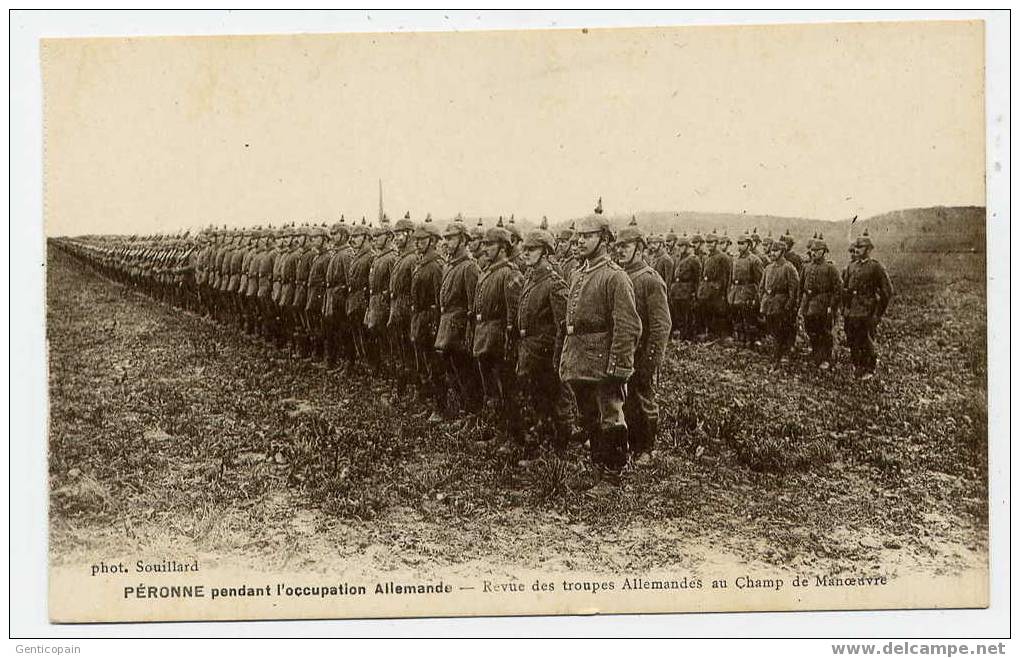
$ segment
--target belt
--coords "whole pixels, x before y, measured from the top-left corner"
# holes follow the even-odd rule
[[[567,325],[566,330],[567,335],[586,335],[600,333],[604,333],[608,330],[602,328],[575,327],[574,325]]]

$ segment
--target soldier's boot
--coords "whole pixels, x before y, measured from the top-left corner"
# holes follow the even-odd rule
[[[602,431],[602,439],[603,463],[608,475],[619,475],[627,464],[628,458],[628,428],[623,425],[609,427]]]

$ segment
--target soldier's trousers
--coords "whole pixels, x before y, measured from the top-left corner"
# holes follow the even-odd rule
[[[766,315],[766,326],[769,333],[772,337],[774,341],[773,350],[773,357],[776,362],[789,354],[794,345],[796,336],[796,325],[791,322],[790,317],[791,313],[786,312]]]
[[[710,298],[706,299],[702,299],[697,302],[696,312],[700,317],[699,325],[709,333],[710,337],[717,339],[723,337],[728,334],[729,323],[728,314],[728,305],[725,300],[716,298]]]
[[[832,362],[833,343],[832,320],[831,315],[827,314],[804,316],[804,327],[810,343],[812,360],[816,363]]]
[[[695,311],[694,299],[674,299],[670,300],[670,308],[672,316],[673,331],[679,332],[681,340],[692,340],[696,334]]]
[[[488,354],[484,354],[477,357],[478,369],[480,373],[485,402],[486,415],[500,424],[507,435],[514,439],[520,439],[519,404],[517,393],[516,378],[512,365],[503,356]]]
[[[623,409],[628,431],[629,450],[635,455],[639,455],[644,452],[651,452],[654,447],[659,421],[659,406],[656,399],[654,379],[651,373],[636,370],[627,384],[626,398]]]
[[[759,339],[758,330],[759,330],[758,317],[758,303],[755,301],[735,303],[730,306],[733,323],[734,333],[737,340],[747,343],[752,343]]]
[[[565,448],[570,438],[570,400],[564,398],[571,392],[561,381],[555,368],[551,364],[548,368],[519,373],[517,379],[517,388],[522,392],[530,418],[528,422],[547,435],[554,448]]]
[[[417,380],[416,374],[416,360],[415,347],[410,338],[410,322],[396,322],[388,325],[387,327],[394,370],[398,388],[402,390],[409,385],[414,385]]]
[[[582,430],[588,433],[593,464],[618,472],[626,465],[628,446],[626,421],[623,410],[626,398],[624,384],[619,382],[605,381],[598,382],[570,381],[569,384],[574,393],[579,416],[578,420]]]
[[[425,391],[435,406],[435,410],[442,414],[447,414],[447,398],[446,371],[442,354],[434,350],[432,346],[434,340],[425,346],[412,343],[415,373],[420,389]]]
[[[844,317],[844,327],[851,356],[851,362],[857,374],[866,373],[874,373],[877,365],[877,353],[874,343],[876,321],[870,317]]]
[[[447,373],[456,388],[465,411],[476,415],[482,408],[482,385],[479,371],[474,360],[471,355],[458,350],[443,352],[443,360],[445,361]]]

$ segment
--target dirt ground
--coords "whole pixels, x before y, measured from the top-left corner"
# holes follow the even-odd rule
[[[581,451],[519,465],[517,455],[459,437],[448,427],[428,424],[428,410],[417,401],[397,399],[381,381],[364,375],[330,373],[100,278],[52,249],[48,264],[48,336],[50,348],[50,563],[62,566],[142,554],[198,557],[211,566],[226,564],[270,571],[393,570],[476,572],[502,570],[703,570],[723,564],[830,572],[951,574],[987,563],[987,426],[983,254],[883,256],[899,293],[879,331],[881,375],[871,382],[854,382],[844,363],[824,374],[802,361],[772,372],[766,355],[725,344],[671,344],[660,381],[663,416],[659,450],[652,465],[629,472],[621,491],[597,494],[582,488],[588,461]]]

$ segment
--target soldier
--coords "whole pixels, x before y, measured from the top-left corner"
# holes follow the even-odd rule
[[[315,226],[310,229],[312,242],[311,249],[312,256],[307,281],[307,298],[304,311],[305,317],[305,323],[308,339],[309,356],[316,361],[325,359],[324,308],[327,270],[332,254],[328,248],[329,234],[326,228]]]
[[[890,280],[883,266],[871,257],[873,244],[866,229],[863,234],[853,242],[854,256],[844,275],[844,328],[851,353],[851,361],[856,376],[866,380],[873,377],[877,367],[877,353],[874,345],[875,331],[886,311],[894,293]]]
[[[514,372],[515,360],[511,352],[511,334],[514,330],[516,311],[522,280],[520,272],[509,259],[512,254],[512,237],[508,230],[498,224],[486,231],[483,244],[488,265],[480,274],[471,309],[474,316],[473,355],[478,364],[485,399],[484,416],[486,420],[499,421],[505,434],[515,441],[520,441],[518,408]]]
[[[760,285],[761,311],[765,318],[767,328],[774,341],[773,359],[776,366],[788,362],[788,355],[794,344],[796,335],[794,330],[795,324],[791,322],[789,316],[796,313],[798,306],[799,278],[794,267],[784,257],[786,246],[785,242],[777,240],[772,243],[769,253],[771,262],[765,269]]]
[[[513,213],[505,227],[510,236],[510,243],[511,247],[508,256],[509,262],[517,268],[518,272],[522,272],[525,266],[523,261],[522,248],[523,237],[518,227],[516,226]]]
[[[650,266],[659,274],[668,289],[672,281],[674,274],[675,264],[671,254],[664,246],[665,240],[661,234],[648,235],[647,261]]]
[[[354,252],[348,275],[348,292],[346,302],[347,319],[358,356],[365,363],[373,362],[369,355],[364,322],[368,308],[370,270],[375,254],[370,236],[370,230],[363,217],[360,225],[356,225],[351,231],[350,244]]]
[[[294,337],[295,355],[299,358],[304,359],[310,357],[309,344],[311,329],[306,311],[308,296],[308,286],[312,263],[319,254],[319,249],[317,245],[321,245],[321,236],[315,235],[315,229],[306,225],[298,233],[298,252],[294,266],[294,293],[292,301],[291,312],[294,324]]]
[[[256,300],[258,307],[258,326],[257,335],[267,344],[271,344],[275,339],[275,311],[272,300],[272,294],[274,283],[274,270],[279,251],[277,244],[278,232],[271,227],[265,231],[266,241],[264,249],[255,259],[256,279],[257,283]]]
[[[293,289],[292,285],[288,288],[284,279],[284,266],[290,258],[291,248],[294,239],[292,231],[286,227],[282,227],[279,232],[279,241],[273,267],[272,311],[273,317],[272,327],[274,340],[277,348],[285,347],[289,338],[289,318],[286,311],[289,306],[289,299],[285,299],[285,290],[289,290],[288,295],[293,296]]]
[[[224,266],[229,268],[229,279],[226,290],[229,297],[229,308],[231,309],[232,321],[236,328],[244,330],[245,310],[243,303],[243,290],[241,284],[244,260],[251,247],[253,240],[253,231],[238,231],[238,240],[235,248],[230,254],[229,261],[224,259]]]
[[[804,262],[801,256],[794,251],[793,248],[795,241],[788,228],[785,233],[779,238],[786,245],[786,249],[784,253],[784,258],[792,264],[800,277],[803,271]]]
[[[578,263],[574,250],[575,223],[572,221],[569,227],[562,229],[557,236],[555,257],[550,257],[549,260],[557,271],[565,283],[569,283],[570,278]]]
[[[373,246],[375,253],[369,272],[369,300],[364,322],[369,356],[369,362],[372,367],[389,369],[395,364],[389,349],[389,339],[387,328],[390,312],[390,281],[393,265],[397,258],[397,252],[392,243],[394,233],[388,218],[384,215],[380,222],[380,226],[373,231]]]
[[[666,235],[664,239],[664,245],[665,253],[669,255],[673,259],[674,265],[677,261],[677,243],[679,237],[675,230],[675,227],[671,227]]]
[[[674,270],[674,277],[669,289],[669,295],[674,331],[681,340],[692,341],[696,335],[695,309],[697,288],[701,279],[702,264],[691,248],[691,242],[685,234],[677,239],[677,260]]]
[[[748,345],[759,345],[758,328],[758,317],[759,303],[758,292],[763,272],[763,266],[756,256],[751,253],[751,235],[746,232],[737,239],[738,255],[732,262],[732,279],[728,295],[728,301],[733,317],[733,324],[737,340]]]
[[[583,219],[578,230],[579,254],[583,260],[571,281],[566,317],[566,334],[559,367],[560,376],[572,389],[578,410],[581,435],[589,441],[596,478],[604,473],[611,483],[619,484],[619,476],[627,460],[627,428],[623,410],[626,394],[625,386],[634,369],[634,356],[642,326],[636,308],[632,283],[621,267],[610,259],[608,252],[615,238],[610,223],[602,214],[601,198],[594,214]]]
[[[323,307],[324,339],[324,347],[326,366],[331,370],[336,368],[338,359],[342,358],[347,369],[354,364],[355,353],[351,328],[347,319],[346,304],[348,293],[348,278],[354,253],[348,242],[349,233],[343,217],[331,227],[333,248],[326,268],[325,295]]]
[[[473,340],[472,328],[473,318],[469,312],[474,306],[474,297],[480,272],[477,265],[467,252],[467,244],[470,236],[463,222],[454,221],[449,223],[443,233],[447,256],[440,293],[440,316],[434,348],[441,354],[451,380],[456,388],[464,411],[475,417],[481,408],[481,384],[478,371],[472,358]],[[463,429],[472,427],[475,423],[469,418]]]
[[[393,245],[398,254],[391,270],[389,285],[390,313],[387,324],[387,333],[390,339],[390,348],[394,358],[398,396],[402,396],[407,386],[415,384],[415,355],[410,330],[412,298],[411,293],[411,284],[413,272],[418,255],[411,237],[415,227],[408,212],[394,224]]]
[[[631,223],[620,232],[616,247],[616,261],[627,273],[633,285],[636,310],[641,321],[641,333],[634,356],[634,370],[627,386],[627,396],[623,408],[628,430],[628,444],[634,463],[643,464],[650,460],[658,431],[659,411],[655,391],[656,376],[670,335],[671,324],[666,285],[661,276],[646,261],[643,254],[646,244],[644,233],[633,217]]]
[[[819,233],[809,244],[810,261],[805,265],[801,280],[802,299],[800,311],[804,321],[804,327],[810,341],[812,361],[822,370],[829,369],[832,361],[833,341],[832,329],[835,314],[838,307],[841,288],[840,275],[833,263],[825,258],[829,248]]]
[[[257,259],[265,251],[265,234],[259,226],[252,231],[252,244],[246,251],[243,258],[241,267],[242,271],[241,283],[239,287],[239,292],[242,296],[243,320],[243,330],[250,335],[256,334],[257,328],[258,310],[257,303],[258,281]]]
[[[435,246],[442,240],[442,234],[428,216],[424,222],[416,228],[413,234],[417,258],[414,263],[410,284],[411,294],[411,317],[409,329],[409,336],[414,349],[415,369],[420,388],[431,400],[434,406],[430,421],[435,422],[443,420],[448,412],[445,379],[445,367],[439,352],[435,349],[439,319],[440,292],[443,282],[443,262]]]
[[[480,217],[477,224],[471,228],[469,234],[468,251],[478,264],[479,268],[483,270],[486,265],[482,242],[485,232],[484,225]]]
[[[726,300],[731,272],[729,258],[718,249],[719,240],[714,231],[705,240],[707,251],[697,292],[697,302],[703,324],[708,331],[711,339],[716,340],[726,337],[728,321],[728,305]]]
[[[552,234],[541,228],[529,233],[523,243],[523,257],[528,268],[521,290],[516,319],[519,341],[516,371],[519,389],[523,391],[531,417],[531,438],[528,442],[533,446],[542,435],[549,436],[552,447],[557,450],[565,449],[570,438],[570,402],[564,398],[563,385],[559,378],[557,368],[564,338],[567,288],[565,283],[550,260],[557,246]]]

